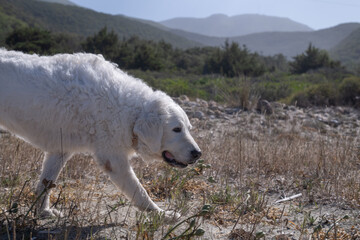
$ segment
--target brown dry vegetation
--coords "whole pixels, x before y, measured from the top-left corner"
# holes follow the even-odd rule
[[[175,209],[182,214],[179,225],[163,225],[161,216],[137,212],[97,167],[91,158],[83,155],[78,155],[69,161],[58,181],[51,198],[54,205],[63,212],[64,217],[49,219],[39,219],[35,216],[33,207],[36,200],[33,191],[40,170],[43,153],[24,142],[6,133],[0,136],[0,239],[7,239],[76,239],[254,239],[315,239],[360,239],[360,183],[359,138],[340,135],[322,134],[313,129],[308,128],[281,130],[270,128],[271,118],[267,118],[264,127],[255,129],[251,127],[252,120],[250,116],[244,125],[232,123],[226,120],[212,121],[200,121],[192,120],[195,126],[193,133],[204,153],[201,161],[193,167],[181,170],[171,168],[162,163],[149,163],[145,168],[142,159],[133,159],[135,171],[153,199],[164,209]],[[274,201],[300,193],[302,197],[280,203]]]

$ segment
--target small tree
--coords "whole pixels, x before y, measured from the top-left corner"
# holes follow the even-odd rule
[[[82,43],[82,47],[84,51],[92,53],[101,54],[106,58],[110,60],[111,60],[117,55],[118,41],[118,37],[116,33],[112,30],[112,31],[108,33],[107,28],[108,27],[103,27],[98,33],[91,37],[88,37],[84,43]]]
[[[303,53],[294,57],[294,61],[290,62],[290,64],[291,72],[294,73],[299,74],[304,73],[310,70],[313,70],[321,68],[333,68],[340,67],[340,62],[331,60],[328,54],[325,50],[319,50],[321,49],[315,47],[310,43],[306,51]]]
[[[251,54],[245,45],[242,49],[237,42],[233,42],[230,44],[227,40],[223,49],[219,49],[211,56],[207,59],[204,68],[204,73],[219,73],[229,77],[233,77],[242,75],[251,76],[259,76],[265,72],[265,68],[263,64],[258,60],[257,54]]]
[[[157,56],[156,51],[150,44],[144,43],[137,48],[135,52],[134,60],[132,68],[139,69],[143,70],[144,71],[148,70],[157,71],[161,69],[162,68],[160,58]]]

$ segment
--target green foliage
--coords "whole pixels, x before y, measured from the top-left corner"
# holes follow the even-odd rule
[[[98,54],[102,54],[106,59],[113,59],[117,54],[118,38],[117,33],[116,35],[112,29],[112,31],[108,33],[106,27],[104,27],[97,33],[93,36],[92,37],[88,37],[84,43],[82,43],[82,48],[87,52]]]
[[[20,50],[26,52],[33,52],[41,54],[50,54],[62,52],[70,52],[83,51],[97,54],[101,54],[107,59],[118,64],[120,68],[127,69],[138,69],[144,71],[158,71],[175,72],[183,74],[194,74],[198,75],[211,73],[222,74],[226,76],[231,77],[242,75],[251,76],[257,76],[261,75],[268,69],[271,71],[277,71],[277,69],[284,68],[284,58],[280,55],[273,57],[262,57],[257,54],[251,53],[245,46],[242,50],[236,43],[229,44],[227,41],[224,49],[214,47],[194,48],[184,50],[178,49],[174,49],[172,45],[163,41],[156,42],[154,41],[141,39],[136,36],[120,41],[118,36],[112,29],[109,33],[107,27],[103,27],[100,31],[82,41],[79,35],[64,33],[52,33],[48,31],[36,28],[25,28],[17,29],[10,34],[8,42],[8,46],[12,49]]]
[[[149,70],[159,71],[162,68],[161,63],[161,61],[159,57],[156,53],[154,48],[148,45],[144,44],[141,44],[136,50],[133,63],[131,68],[140,69],[144,71]]]
[[[222,74],[229,77],[242,76],[240,75],[251,76],[257,76],[262,75],[265,71],[264,65],[259,62],[256,54],[251,54],[246,47],[240,48],[238,44],[233,41],[230,45],[228,41],[225,42],[224,49],[218,49],[206,62],[204,69],[204,73],[208,74],[211,73],[215,73]]]
[[[53,37],[55,44],[54,48],[53,49],[53,53],[71,53],[83,51],[82,47],[81,46],[82,37],[78,35],[74,34],[66,33],[53,33]]]
[[[321,68],[335,68],[340,67],[340,62],[338,62],[331,60],[328,54],[325,50],[321,50],[315,47],[310,43],[306,51],[303,53],[294,57],[294,61],[290,62],[291,72],[297,74],[305,73],[306,72],[310,70],[315,70]]]
[[[350,77],[343,80],[339,87],[339,90],[340,98],[343,104],[347,104],[354,105],[359,101],[357,100],[360,96],[360,78],[358,77]]]
[[[327,106],[340,104],[356,106],[359,101],[358,99],[360,95],[360,78],[352,76],[345,78],[340,82],[329,82],[313,85],[304,90],[297,93],[293,95],[290,102],[293,104],[296,104],[300,107],[308,107],[313,105],[322,106]]]
[[[191,48],[183,51],[178,49],[175,49],[173,56],[172,54],[172,59],[174,62],[175,66],[178,71],[181,71],[187,73],[196,74],[200,75],[204,73],[204,66],[209,57],[210,56],[211,56],[217,52],[218,48],[214,47],[194,47],[196,48]]]
[[[254,53],[250,53],[245,47],[241,48],[235,43],[230,44],[226,42],[224,48],[208,47],[183,50],[174,48],[169,44],[163,41],[158,42],[141,39],[135,36],[128,39],[119,40],[118,36],[113,30],[109,32],[105,26],[99,32],[84,40],[76,34],[60,33],[53,33],[37,28],[17,28],[6,37],[7,48],[42,54],[51,54],[63,52],[70,52],[85,51],[103,55],[109,60],[118,64],[120,68],[131,70],[131,74],[143,79],[153,87],[164,91],[173,96],[187,95],[191,97],[197,97],[208,100],[214,100],[227,103],[232,106],[247,108],[251,107],[253,96],[273,101],[288,101],[299,106],[347,104],[352,105],[357,104],[357,99],[360,94],[360,82],[358,78],[348,78],[349,74],[342,68],[330,68],[337,65],[331,63],[326,53],[309,45],[309,50],[298,58],[311,59],[305,62],[309,66],[315,62],[326,63],[329,68],[324,68],[299,75],[290,75],[285,72],[288,66],[285,59],[281,54],[273,57],[264,57]],[[213,73],[206,76],[205,73]]]
[[[8,49],[19,50],[28,53],[36,53],[40,54],[49,55],[56,53],[63,53],[67,52],[71,53],[73,52],[80,51],[81,49],[79,36],[63,33],[59,33],[55,34],[48,31],[36,28],[26,27],[22,28],[18,28],[11,32],[6,37],[6,44]]]
[[[337,99],[337,92],[334,84],[330,83],[326,83],[324,84],[320,84],[316,86],[310,88],[307,93],[310,104],[315,105],[325,106],[336,105]]]
[[[163,41],[157,42],[141,39],[134,35],[133,37],[120,41],[118,48],[118,54],[111,60],[118,64],[120,68],[131,69],[139,69],[144,71],[148,70],[153,71],[163,71],[178,72],[190,74],[202,74],[204,62],[207,56],[214,51],[215,48],[210,47],[202,48],[198,48],[198,47],[185,50],[178,49],[174,49],[172,45]]]
[[[283,72],[288,72],[289,70],[289,64],[285,56],[281,54],[277,54],[273,56],[263,56],[259,55],[257,56],[259,60],[265,67],[269,72],[274,72],[278,71]]]
[[[330,83],[322,83],[324,84],[314,85],[312,86],[307,89],[296,94],[292,97],[291,102],[292,103],[300,107],[308,107],[313,105],[324,106],[336,105],[337,101],[337,92],[334,85]]]
[[[290,83],[284,82],[277,83],[269,82],[262,82],[258,84],[257,84],[255,89],[254,90],[258,96],[269,101],[274,101],[288,97],[291,94],[292,90],[289,84]]]
[[[171,45],[162,41],[160,42],[155,42],[141,39],[135,36],[120,42],[118,48],[119,49],[117,54],[112,60],[116,63],[122,68],[129,69],[139,69],[143,71],[160,71],[166,68],[171,68],[172,64],[169,59],[173,50]]]
[[[228,204],[233,203],[238,200],[239,196],[238,198],[236,191],[234,191],[228,186],[227,185],[224,189],[220,189],[219,191],[214,193],[210,196],[210,200],[213,204],[220,205],[224,205]]]
[[[198,237],[203,236],[205,232],[204,230],[200,228],[201,224],[198,223],[200,219],[200,218],[211,215],[212,211],[212,209],[211,205],[203,205],[202,209],[197,213],[181,221],[174,226],[170,228],[166,234],[161,238],[162,240],[169,239],[190,239],[193,237]],[[169,238],[171,233],[176,229],[188,223],[188,227],[178,236],[171,238]]]
[[[5,41],[8,46],[13,49],[28,53],[33,53],[46,54],[50,53],[55,44],[53,37],[49,31],[33,28],[25,27],[27,28],[20,28],[15,30],[7,37]]]
[[[5,41],[6,36],[12,31],[17,28],[23,28],[27,26],[27,24],[13,16],[10,16],[4,13],[2,8],[0,5],[0,44],[4,43]]]

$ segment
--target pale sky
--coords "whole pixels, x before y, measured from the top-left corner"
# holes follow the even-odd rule
[[[353,22],[360,22],[360,0],[70,0],[75,4],[101,12],[112,14],[122,14],[131,17],[139,18],[148,20],[159,21],[177,17],[194,17],[201,18],[209,16],[213,14],[220,13],[230,16],[241,14],[253,13],[271,16],[286,17],[298,22],[302,23],[316,30],[331,27],[342,23]]]

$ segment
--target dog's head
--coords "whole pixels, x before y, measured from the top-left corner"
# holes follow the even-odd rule
[[[183,168],[190,164],[194,163],[201,157],[201,150],[194,140],[189,131],[192,127],[186,114],[183,109],[169,98],[166,98],[167,101],[159,100],[150,103],[135,123],[134,130],[134,134],[137,135],[140,147],[140,154],[144,154],[154,158],[162,159],[172,166]]]

